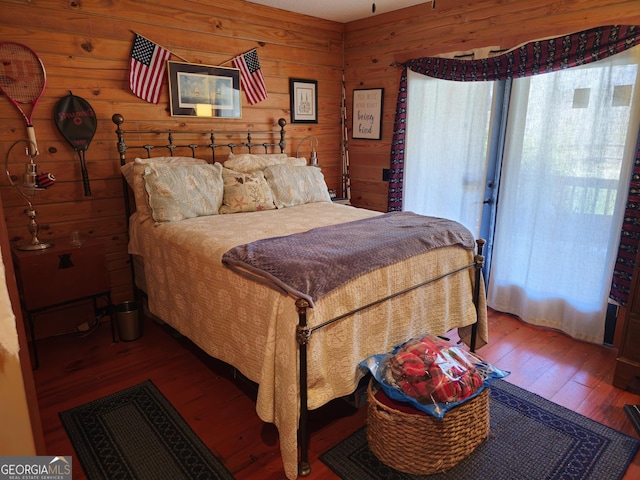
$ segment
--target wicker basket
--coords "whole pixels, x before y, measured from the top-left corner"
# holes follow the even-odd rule
[[[390,467],[409,474],[429,474],[446,471],[456,465],[465,458],[489,436],[489,396],[487,388],[476,397],[448,411],[443,418],[439,419],[427,414],[413,413],[405,413],[383,404],[375,397],[376,390],[373,379],[368,387],[367,439],[371,450],[380,461]]]

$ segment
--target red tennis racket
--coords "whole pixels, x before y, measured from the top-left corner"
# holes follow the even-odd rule
[[[46,86],[46,74],[42,62],[34,51],[22,44],[10,42],[2,42],[0,46],[0,89],[22,114],[26,124],[28,137],[32,144],[30,149],[32,156],[36,156],[38,151],[34,128],[32,122],[33,114]],[[30,104],[30,112],[26,112],[22,107]]]

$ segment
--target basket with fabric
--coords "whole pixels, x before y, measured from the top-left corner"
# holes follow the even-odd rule
[[[373,378],[368,385],[367,439],[371,450],[380,461],[390,467],[406,473],[423,475],[443,472],[452,468],[469,455],[489,436],[489,389],[484,389],[479,395],[454,407],[442,418],[437,418],[413,407],[390,399],[379,387]]]

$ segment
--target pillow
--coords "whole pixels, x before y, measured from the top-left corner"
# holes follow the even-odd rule
[[[217,214],[222,202],[223,193],[222,170],[222,165],[218,163],[212,164],[195,164],[191,163],[170,165],[172,164],[153,163],[145,167],[144,180],[145,188],[149,197],[149,205],[152,211],[153,219],[157,222],[163,222],[176,221],[201,216]]]
[[[287,157],[286,161],[283,164],[294,166],[307,166],[307,159],[304,157]]]
[[[224,187],[223,204],[220,209],[220,214],[231,213],[246,212],[275,209],[272,192],[265,179],[263,172],[259,170],[252,173],[237,172],[223,167],[222,174]]]
[[[251,173],[258,170],[262,170],[268,166],[286,163],[294,163],[304,165],[306,165],[306,159],[298,159],[291,157],[287,157],[287,154],[283,153],[279,154],[243,154],[235,155],[231,153],[228,158],[224,163],[224,167],[238,172]]]
[[[150,218],[152,214],[148,204],[148,198],[143,179],[144,170],[147,165],[159,163],[166,164],[182,164],[186,163],[193,164],[208,164],[205,160],[189,157],[154,157],[152,158],[137,158],[132,162],[128,163],[121,167],[122,173],[133,192],[136,205],[136,210],[139,214],[138,219],[140,223]]]
[[[320,168],[313,166],[299,166],[282,164],[284,165],[275,165],[268,167],[264,170],[265,177],[273,193],[274,201],[277,208],[284,208],[307,203],[320,202],[331,202],[331,200],[325,180]]]

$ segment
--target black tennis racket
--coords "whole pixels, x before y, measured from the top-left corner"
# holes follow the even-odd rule
[[[2,42],[0,46],[0,89],[15,106],[24,118],[27,128],[28,139],[32,142],[30,149],[32,156],[36,156],[38,152],[35,131],[32,122],[33,114],[46,86],[46,73],[42,62],[32,49],[22,44],[11,42]],[[26,112],[23,107],[31,106]]]
[[[54,120],[59,130],[65,138],[79,154],[85,196],[91,196],[91,192],[85,158],[85,153],[97,129],[97,118],[95,112],[89,103],[82,98],[74,95],[70,91],[68,95],[59,99],[54,108]]]

